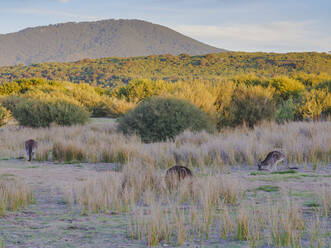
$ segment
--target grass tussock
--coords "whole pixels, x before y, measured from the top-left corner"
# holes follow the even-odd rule
[[[224,240],[245,242],[250,247],[259,247],[265,245],[277,247],[305,247],[308,241],[314,244],[324,244],[327,240],[325,236],[322,210],[316,209],[311,220],[304,218],[301,206],[290,198],[286,192],[280,191],[278,187],[274,188],[264,185],[261,189],[268,192],[260,194],[277,194],[277,199],[258,202],[257,198],[251,198],[255,194],[245,195],[243,181],[239,178],[233,178],[229,175],[225,175],[218,172],[210,174],[206,173],[195,174],[193,179],[183,181],[175,188],[169,191],[164,181],[164,172],[145,164],[134,161],[124,165],[121,172],[109,172],[92,175],[87,180],[76,183],[72,188],[65,189],[66,201],[74,209],[78,207],[82,214],[104,213],[111,214],[123,214],[127,219],[127,237],[134,239],[141,240],[149,246],[170,245],[183,245],[188,241],[201,243],[217,236]],[[329,201],[323,190],[324,201]]]
[[[20,182],[13,178],[8,179],[0,178],[0,216],[4,216],[8,211],[17,211],[25,207],[34,202],[31,189],[25,184]]]
[[[320,190],[321,203],[322,203],[323,214],[326,216],[330,216],[331,212],[331,186],[329,185],[323,185]]]
[[[178,244],[183,244],[185,240],[190,237],[190,232],[199,233],[199,236],[208,237],[215,218],[215,211],[222,205],[227,204],[231,206],[238,203],[242,194],[240,187],[231,187],[231,181],[226,179],[220,174],[201,177],[195,177],[194,180],[184,180],[177,188],[170,190],[165,186],[164,175],[152,167],[135,162],[131,162],[125,166],[121,172],[111,172],[98,174],[74,185],[70,188],[65,189],[65,194],[66,202],[74,208],[78,206],[82,214],[103,213],[125,213],[129,214],[129,223],[128,232],[130,237],[138,239],[143,239],[147,241],[148,245],[157,245],[161,242],[174,242]],[[186,226],[192,220],[192,230]],[[187,209],[183,206],[193,206]]]

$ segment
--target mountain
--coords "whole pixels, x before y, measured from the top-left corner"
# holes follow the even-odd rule
[[[139,20],[112,20],[106,20],[93,22],[67,23],[25,29],[19,32],[0,35],[0,66],[20,64],[28,64],[44,62],[65,62],[79,60],[84,58],[121,57],[141,56],[161,54],[171,54],[175,55],[185,53],[192,55],[199,55],[203,54],[221,52],[225,50],[210,46],[190,38],[164,26],[159,25]]]

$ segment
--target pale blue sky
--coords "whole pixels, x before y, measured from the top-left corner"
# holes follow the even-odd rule
[[[239,51],[273,51],[277,52],[298,51],[331,51],[331,0],[91,0],[0,0],[0,34],[18,31],[27,27],[45,25],[73,21],[89,21],[105,19],[140,19],[167,26],[200,41],[222,48]]]

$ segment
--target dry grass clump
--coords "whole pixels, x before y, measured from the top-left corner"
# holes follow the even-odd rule
[[[323,213],[325,216],[329,216],[331,213],[331,185],[323,185],[320,190],[320,193],[322,205],[322,209]]]
[[[132,208],[140,200],[144,200],[144,202],[151,202],[156,196],[156,194],[161,194],[165,190],[160,183],[162,179],[151,170],[143,169],[143,165],[131,163],[126,165],[126,167],[122,173],[113,172],[109,172],[97,174],[90,177],[85,181],[77,183],[71,188],[65,190],[65,197],[67,202],[72,206],[76,203],[80,206],[81,212],[85,214],[102,212],[105,213],[113,213],[125,212]]]
[[[271,207],[269,219],[272,242],[276,247],[289,247],[287,246],[296,247],[301,247],[301,241],[304,227],[305,223],[302,217],[300,209],[294,204],[288,201],[282,205],[278,204],[275,206]]]
[[[33,203],[33,198],[32,193],[29,187],[25,184],[16,180],[17,179],[0,179],[0,216],[4,216],[5,215],[7,211],[17,211],[24,207],[27,207],[27,205]]]

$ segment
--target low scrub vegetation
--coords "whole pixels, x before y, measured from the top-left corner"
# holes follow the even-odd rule
[[[137,133],[144,142],[149,142],[166,141],[168,138],[173,140],[176,136],[186,130],[190,130],[193,132],[201,131],[202,130],[211,131],[212,129],[211,121],[205,113],[192,104],[183,100],[172,98],[160,98],[154,97],[145,101],[133,110],[129,112],[119,119],[118,129],[125,134],[132,134]]]
[[[0,127],[6,124],[11,116],[11,113],[5,108],[1,106],[0,107]]]
[[[251,128],[258,123],[264,120],[272,120],[275,110],[275,103],[273,99],[273,89],[264,88],[261,86],[247,86],[242,84],[234,88],[231,97],[231,99],[228,104],[224,107],[224,100],[223,100],[225,96],[220,94],[220,98],[216,102],[216,106],[219,110],[219,118],[218,125],[219,129],[225,126],[230,126],[234,127],[236,126],[245,125]]]
[[[51,81],[40,79],[22,79],[11,82],[5,82],[0,85],[0,98],[2,105],[12,112],[25,99],[49,102],[60,101],[65,101],[81,107],[91,113],[92,117],[119,117],[131,110],[141,103],[152,97],[175,98],[187,101],[207,113],[219,129],[244,125],[252,127],[264,120],[275,120],[279,123],[291,121],[318,119],[326,120],[331,113],[330,77],[326,74],[316,75],[296,74],[289,77],[283,75],[267,78],[255,75],[249,75],[235,76],[231,78],[219,78],[218,80],[196,79],[171,83],[161,80],[139,79],[131,80],[128,84],[106,89],[85,84],[75,84],[67,82]]]
[[[81,107],[72,103],[62,100],[49,101],[33,100],[23,100],[16,106],[13,112],[14,117],[18,120],[19,124],[23,126],[38,127],[49,127],[51,123],[55,123],[62,126],[77,124],[82,124],[86,123],[89,117],[89,113]]]

